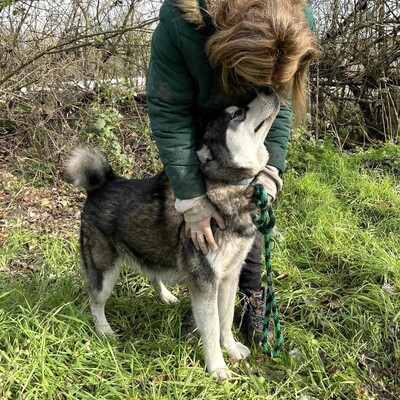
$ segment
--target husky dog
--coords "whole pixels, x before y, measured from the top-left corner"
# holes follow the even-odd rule
[[[170,303],[177,301],[176,297],[164,286],[163,281],[170,284],[183,283],[188,284],[194,317],[203,341],[206,369],[218,379],[225,379],[231,376],[223,357],[221,345],[226,349],[229,357],[238,360],[248,357],[250,349],[235,340],[232,331],[235,297],[240,272],[246,256],[254,242],[256,231],[250,215],[255,208],[244,194],[250,182],[268,162],[268,154],[263,142],[279,109],[279,101],[273,90],[260,94],[244,108],[230,106],[208,124],[197,153],[207,186],[207,195],[219,210],[225,221],[225,229],[221,229],[212,221],[214,237],[219,248],[216,252],[210,250],[206,255],[196,250],[192,242],[185,234],[185,224],[182,216],[174,208],[175,199],[173,190],[164,171],[148,179],[125,179],[115,175],[104,154],[96,150],[85,148],[76,148],[66,163],[66,177],[69,182],[86,189],[87,195],[81,218],[80,244],[83,274],[91,299],[91,308],[97,332],[103,335],[114,334],[105,316],[105,305],[118,278],[121,263],[126,262],[148,277],[156,290],[165,302]]]

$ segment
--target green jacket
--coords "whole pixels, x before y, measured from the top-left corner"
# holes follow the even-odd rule
[[[151,126],[162,161],[173,188],[176,198],[187,199],[202,195],[206,192],[205,182],[200,170],[196,152],[195,133],[195,120],[197,116],[205,117],[232,105],[243,106],[255,98],[255,91],[226,94],[221,87],[219,73],[210,67],[204,48],[208,35],[206,30],[198,29],[192,24],[182,19],[182,13],[173,0],[165,0],[160,10],[159,23],[152,36],[151,56],[147,80],[147,103]],[[283,172],[290,132],[292,112],[290,108],[282,105],[279,113],[268,135],[265,143],[270,155],[269,164]],[[305,13],[312,28],[313,22],[311,12],[306,8]],[[204,0],[200,0],[200,4],[204,5]]]

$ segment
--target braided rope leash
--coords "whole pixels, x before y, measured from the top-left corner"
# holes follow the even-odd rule
[[[263,353],[268,355],[273,358],[278,356],[281,352],[283,341],[279,316],[272,280],[272,272],[270,252],[270,234],[275,224],[275,216],[272,207],[268,203],[268,194],[264,187],[260,184],[256,184],[254,187],[254,193],[252,197],[252,200],[260,211],[252,214],[252,218],[253,222],[257,228],[264,236],[264,251],[267,276],[267,289],[265,303],[265,313],[263,323],[263,332],[261,336],[262,349]],[[270,327],[270,323],[271,311],[275,327],[276,344],[274,349],[269,349],[267,340]]]

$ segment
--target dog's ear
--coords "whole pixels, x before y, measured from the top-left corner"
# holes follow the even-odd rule
[[[210,161],[214,160],[214,157],[212,153],[207,145],[203,144],[203,146],[197,152],[197,154],[201,164],[205,164],[209,162]]]

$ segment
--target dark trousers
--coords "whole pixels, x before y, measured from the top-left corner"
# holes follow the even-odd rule
[[[252,290],[256,290],[262,287],[262,281],[261,277],[263,270],[262,254],[263,244],[263,239],[261,234],[257,232],[257,236],[251,249],[247,256],[246,260],[239,279],[239,287],[242,292],[247,293]]]

